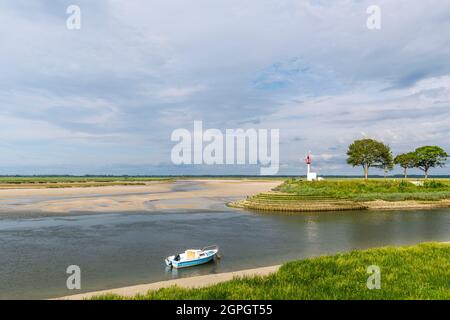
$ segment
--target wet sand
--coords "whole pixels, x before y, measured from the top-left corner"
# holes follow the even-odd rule
[[[231,272],[184,278],[157,282],[148,284],[138,285],[114,289],[98,291],[74,295],[57,298],[57,300],[78,300],[89,299],[93,297],[108,294],[115,294],[127,297],[132,297],[139,294],[144,295],[150,290],[156,290],[173,286],[188,288],[195,288],[209,286],[230,280],[239,277],[265,276],[278,271],[280,265],[273,266]]]
[[[149,182],[141,186],[115,186],[95,187],[48,189],[37,188],[23,189],[12,189],[0,190],[0,213],[29,212],[39,212],[68,214],[76,212],[91,213],[102,213],[147,211],[151,212],[169,210],[195,210],[210,209],[216,206],[223,206],[230,200],[242,198],[262,192],[268,191],[280,184],[280,181],[268,180],[225,180],[205,179],[203,180],[189,180]]]

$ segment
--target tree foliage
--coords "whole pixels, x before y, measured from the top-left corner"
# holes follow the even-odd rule
[[[407,169],[416,167],[416,156],[414,152],[411,152],[402,154],[396,156],[394,160],[394,163],[398,165],[404,169],[404,174],[406,179],[407,177]]]
[[[354,141],[349,147],[347,153],[348,157],[347,159],[347,163],[353,166],[362,166],[364,170],[364,175],[367,180],[368,177],[369,168],[373,167],[382,168],[386,170],[389,168],[392,168],[393,163],[391,150],[388,146],[381,142],[371,139],[363,139]]]
[[[441,147],[435,146],[422,146],[424,147],[417,148],[414,153],[415,157],[415,167],[419,168],[420,170],[424,171],[425,177],[426,178],[428,177],[428,173],[430,168],[438,167],[442,167],[445,165],[446,161],[449,156]]]
[[[374,166],[384,170],[384,177],[386,178],[388,172],[394,169],[394,161],[392,153],[389,147],[387,146],[385,146],[384,150],[382,155],[381,162],[380,166]]]

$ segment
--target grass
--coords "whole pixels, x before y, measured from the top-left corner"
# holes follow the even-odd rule
[[[359,201],[382,200],[391,201],[414,200],[437,200],[450,198],[450,181],[446,180],[430,180],[423,183],[423,186],[414,184],[404,180],[380,180],[382,179],[363,181],[365,180],[336,180],[311,182],[289,179],[276,189],[278,191],[295,195],[312,196],[320,196],[335,199],[345,199]]]
[[[271,300],[278,299],[300,300],[307,299],[321,300],[326,299],[445,299],[450,299],[450,245],[434,243],[427,243],[414,246],[404,247],[388,247],[365,250],[357,250],[347,253],[290,262],[282,266],[279,271],[269,276],[240,278],[208,287],[193,289],[174,287],[166,288],[133,297],[133,299],[154,300],[169,300],[238,299],[250,300],[263,299]],[[369,290],[366,285],[368,277],[367,268],[372,265],[379,266],[381,273],[381,289]],[[126,297],[110,294],[93,298],[96,299],[130,299]]]
[[[230,207],[235,207],[255,210],[279,212],[309,212],[355,210],[362,210],[374,207],[373,200],[381,200],[389,202],[414,201],[428,208],[445,206],[449,205],[439,200],[450,199],[450,180],[430,180],[416,184],[406,180],[386,179],[372,179],[367,181],[360,179],[334,179],[311,182],[293,179],[289,179],[271,192],[261,193],[243,200],[230,203]],[[384,208],[389,209],[390,205],[384,203]]]

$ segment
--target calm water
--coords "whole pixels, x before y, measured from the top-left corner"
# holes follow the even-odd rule
[[[411,244],[424,241],[450,241],[450,210],[390,212],[348,212],[292,215],[288,216],[256,213],[225,209],[219,212],[185,213],[154,213],[81,215],[70,217],[56,217],[20,218],[0,217],[0,298],[46,298],[88,291],[118,287],[167,279],[278,264],[293,259],[352,249],[384,245]],[[165,256],[190,247],[200,247],[211,244],[219,244],[223,255],[222,260],[200,267],[176,271],[167,271],[162,260]],[[66,289],[66,267],[73,264],[80,265],[82,272],[82,290],[75,292]]]

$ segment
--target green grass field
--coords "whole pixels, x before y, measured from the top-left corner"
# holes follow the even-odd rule
[[[366,181],[359,179],[346,180],[340,179],[311,182],[289,179],[277,188],[277,191],[291,194],[294,196],[303,196],[305,199],[312,196],[319,196],[330,199],[346,199],[358,201],[383,200],[390,201],[415,200],[433,200],[446,199],[450,198],[450,182],[448,179],[430,180],[423,182],[423,185],[415,185],[409,181],[398,179],[374,179]]]
[[[176,300],[191,299],[243,299],[247,300],[266,299],[398,299],[450,299],[450,245],[434,243],[427,243],[414,246],[404,247],[389,247],[364,250],[358,250],[347,253],[290,262],[282,266],[278,272],[270,276],[241,278],[208,287],[193,289],[187,289],[176,287],[167,288],[134,297],[134,299],[172,299]],[[381,288],[369,290],[367,286],[368,277],[367,268],[372,265],[380,267],[381,277]],[[94,299],[125,299],[125,297],[114,295],[104,295]]]

